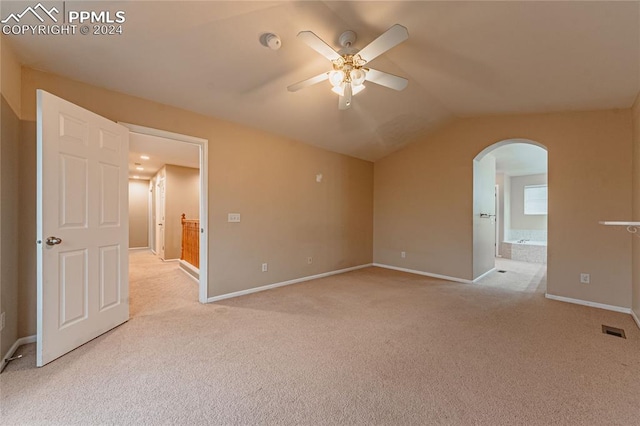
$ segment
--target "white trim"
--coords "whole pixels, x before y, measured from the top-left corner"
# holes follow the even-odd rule
[[[601,221],[598,223],[602,225],[615,226],[640,226],[640,222],[626,221]]]
[[[253,288],[249,289],[207,298],[207,303],[210,303],[222,300],[246,295],[276,288],[317,279],[348,272],[373,266],[373,264],[366,264],[343,269],[300,278]]]
[[[191,274],[186,270],[184,268],[180,267],[179,269],[186,275],[190,278],[197,283],[199,283],[199,278],[197,278]]]
[[[164,262],[179,262],[180,260],[179,258],[176,258],[172,259],[160,259]]]
[[[404,268],[397,267],[378,263],[373,263],[373,266],[405,272],[420,275],[446,280],[450,281],[463,283],[472,285],[473,281],[459,278],[436,274],[420,271]]]
[[[148,180],[149,184],[148,191],[147,203],[148,219],[148,233],[147,244],[150,249],[154,251],[152,246],[155,244],[155,222],[153,214],[156,207],[152,205],[153,203],[155,181],[153,177]]]
[[[496,269],[495,267],[486,272],[481,275],[473,280],[473,281],[471,282],[476,283],[480,280],[492,273],[496,271]]]
[[[180,259],[179,262],[180,265],[180,269],[187,273],[189,275],[194,279],[199,282],[199,269],[192,265],[188,262],[184,260]]]
[[[560,296],[553,295],[545,292],[545,298],[558,301],[575,304],[607,310],[622,313],[631,314],[631,309],[612,305],[603,304],[595,302],[588,301]]]
[[[22,345],[31,343],[35,343],[37,339],[37,335],[33,335],[24,337],[17,339],[7,352],[3,357],[1,361],[0,370],[0,374],[8,364],[5,360],[13,356],[17,349]]]
[[[495,184],[494,188],[495,202],[495,220],[494,227],[495,245],[494,249],[495,253],[495,257],[501,257],[500,252],[500,224],[501,220],[500,213],[500,198],[499,194],[500,188],[499,184]]]
[[[631,311],[631,315],[635,322],[638,327],[640,328],[640,319],[633,309]]]
[[[147,247],[131,247],[127,250],[132,251],[143,251],[148,250],[151,248]]]
[[[168,139],[172,139],[181,142],[185,142],[195,144],[201,144],[209,142],[205,139],[192,136],[180,134],[168,131],[157,129],[147,127],[124,122],[119,122],[117,123],[128,128],[131,132],[154,136]]]
[[[200,267],[199,276],[199,293],[198,298],[201,303],[208,303],[208,215],[208,145],[209,141],[205,139],[171,132],[123,122],[118,123],[130,129],[131,132],[171,139],[181,142],[195,144],[200,147],[200,207],[199,211],[200,229],[200,256],[199,263]]]

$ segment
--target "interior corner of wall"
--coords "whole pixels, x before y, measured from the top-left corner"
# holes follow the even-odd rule
[[[2,95],[18,117],[22,119],[22,110],[21,106],[22,94],[22,80],[21,82],[22,67],[15,53],[7,42],[7,38],[3,36],[0,40],[0,60],[2,72],[0,74],[0,90]]]

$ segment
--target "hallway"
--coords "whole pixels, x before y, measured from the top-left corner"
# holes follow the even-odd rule
[[[162,313],[191,305],[198,304],[198,283],[181,270],[178,262],[164,262],[148,250],[136,250],[129,253],[130,266],[129,274],[130,280],[130,318]]]

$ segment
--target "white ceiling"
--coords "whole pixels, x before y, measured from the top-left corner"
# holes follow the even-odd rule
[[[540,147],[526,143],[510,143],[510,144],[499,147],[490,152],[490,155],[494,156],[496,160],[496,172],[505,174],[511,176],[518,176],[547,173],[547,151]]]
[[[135,133],[131,132],[129,140],[129,177],[137,176],[141,179],[149,179],[155,175],[165,164],[169,164],[186,167],[199,168],[199,146],[194,144],[187,143],[159,137]],[[142,155],[149,156],[147,160],[141,158]],[[141,167],[145,170],[137,170],[136,167]]]
[[[412,138],[456,117],[490,114],[629,108],[640,90],[640,2],[538,2],[428,2],[424,1],[338,2],[295,1],[289,2],[202,1],[197,2],[70,2],[76,9],[126,11],[123,36],[10,36],[11,42],[22,61],[28,66],[100,86],[251,126],[332,150],[372,161],[398,149]],[[409,29],[409,39],[372,62],[371,67],[409,78],[409,86],[401,93],[371,84],[355,98],[351,110],[339,111],[328,81],[291,94],[285,89],[288,85],[329,70],[329,62],[295,37],[298,32],[309,29],[338,49],[337,37],[348,28],[357,32],[359,49],[397,22]],[[282,38],[282,48],[276,52],[262,46],[258,40],[264,32],[274,32]],[[2,2],[2,16],[22,10],[34,2]]]

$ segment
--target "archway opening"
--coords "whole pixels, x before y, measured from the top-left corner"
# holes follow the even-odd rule
[[[548,200],[548,156],[546,148],[540,143],[525,139],[509,139],[492,144],[479,153],[473,160],[473,282],[492,283],[518,290],[536,291],[543,282],[542,277],[546,277]],[[529,274],[538,279],[527,280]]]

